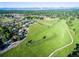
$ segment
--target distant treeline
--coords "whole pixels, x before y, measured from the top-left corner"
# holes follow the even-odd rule
[[[13,13],[21,14],[32,15],[41,15],[45,16],[43,15],[48,16],[54,16],[58,17],[65,16],[70,16],[68,15],[74,16],[74,17],[79,15],[79,10],[77,9],[73,9],[75,10],[0,10],[0,14],[4,14]]]
[[[30,14],[31,12],[31,14],[36,13],[34,14],[39,13],[41,14],[42,13],[42,14],[45,13],[53,12],[51,13],[56,12],[78,12],[79,10],[79,9],[75,9],[71,10],[73,9],[67,10],[62,9],[64,10],[62,10],[58,9],[60,10],[56,9],[58,10],[0,10],[0,14],[9,13],[21,13],[19,14],[28,13]],[[41,12],[41,13],[40,13],[40,12]]]

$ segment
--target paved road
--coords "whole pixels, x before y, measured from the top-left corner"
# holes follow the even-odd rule
[[[0,54],[2,54],[8,51],[13,48],[14,48],[19,45],[19,44],[25,40],[24,38],[23,40],[15,42],[10,45],[5,49],[1,51],[0,50]],[[25,25],[25,24],[24,23],[24,25]]]
[[[51,53],[48,57],[52,57],[54,54],[60,50],[65,48],[69,46],[73,43],[73,38],[69,30],[67,28],[68,35],[70,36],[71,40],[72,41],[68,44],[58,49],[57,49]],[[68,26],[68,25],[67,24],[67,26]]]
[[[25,40],[24,38],[23,40],[19,41],[13,43],[5,49],[1,51],[0,50],[0,54],[2,54],[8,51],[13,48],[14,48],[19,45],[19,44]]]

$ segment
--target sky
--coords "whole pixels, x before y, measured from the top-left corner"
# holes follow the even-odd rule
[[[79,2],[0,2],[0,8],[21,8],[34,7],[79,7]]]

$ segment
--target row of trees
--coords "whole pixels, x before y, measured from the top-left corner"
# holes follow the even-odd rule
[[[10,11],[6,10],[8,11],[2,10],[0,12],[1,15],[4,14],[10,13],[8,14],[13,13],[21,14],[30,15],[38,15],[45,16],[54,17],[65,18],[65,19],[71,16],[79,19],[79,14],[78,10],[74,9],[76,10],[70,10],[72,11],[68,10],[34,10],[36,11],[30,10],[8,10]],[[9,14],[8,17],[10,16]],[[12,15],[12,17],[13,17],[13,16]]]

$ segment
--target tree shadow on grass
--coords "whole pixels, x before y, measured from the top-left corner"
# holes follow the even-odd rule
[[[52,37],[44,36],[40,39],[36,41],[30,40],[27,42],[26,43],[27,46],[33,46],[41,44],[50,40],[54,39],[54,37],[55,39],[57,35],[55,33],[54,35],[50,36]],[[51,39],[51,38],[52,38],[52,39]]]

